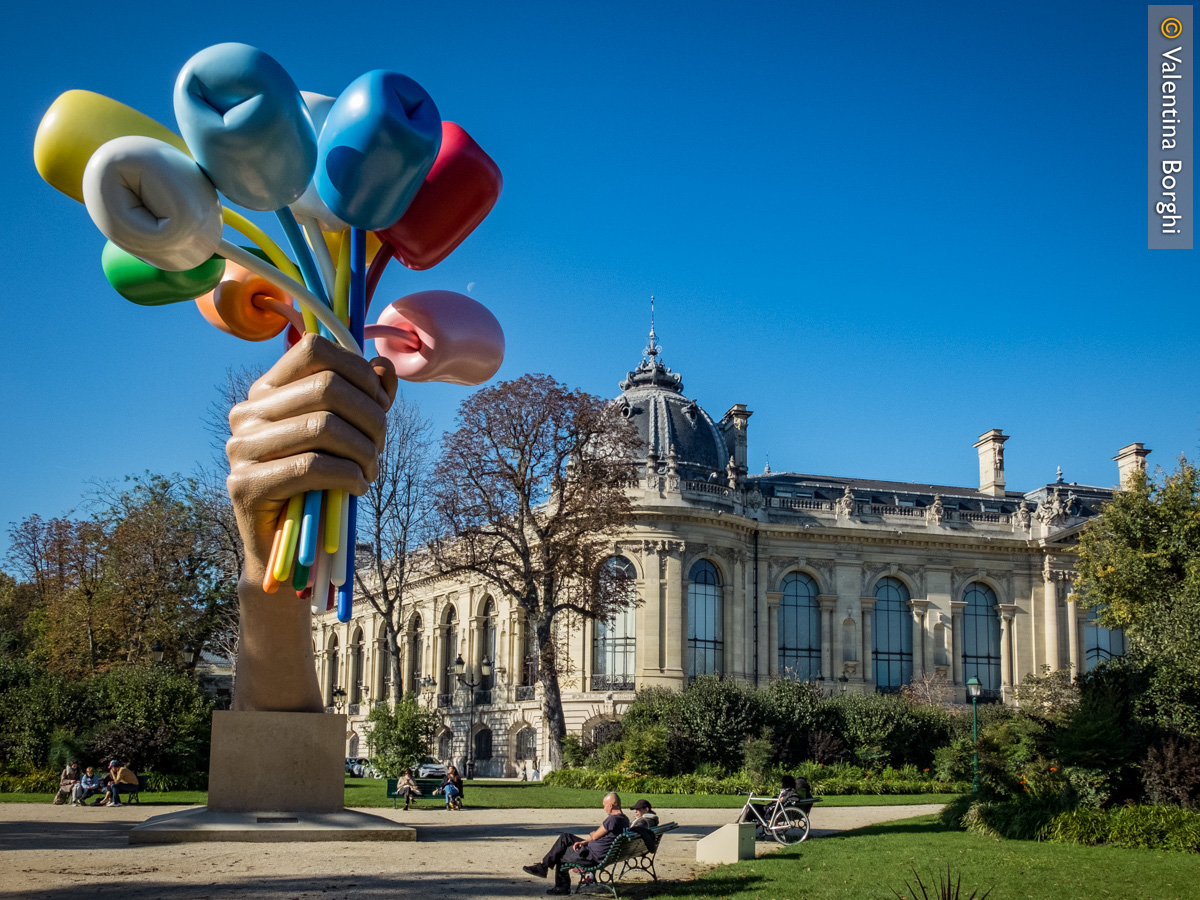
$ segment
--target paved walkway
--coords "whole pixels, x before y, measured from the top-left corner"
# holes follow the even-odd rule
[[[599,820],[599,810],[465,810],[453,813],[437,809],[412,812],[364,809],[419,828],[417,843],[327,843],[263,844],[220,843],[131,847],[126,843],[130,826],[149,817],[183,808],[175,806],[126,806],[119,809],[4,803],[0,807],[0,898],[38,898],[68,900],[82,897],[187,900],[224,900],[243,897],[258,900],[386,900],[453,898],[506,898],[543,896],[548,883],[524,874],[519,867],[539,859],[559,832],[585,833]],[[655,864],[661,879],[686,880],[697,872],[695,840],[736,817],[735,809],[661,810],[663,821],[678,821],[681,827],[665,838]],[[939,805],[815,808],[813,836],[874,823],[937,812]],[[759,853],[770,852],[778,845],[759,843]]]

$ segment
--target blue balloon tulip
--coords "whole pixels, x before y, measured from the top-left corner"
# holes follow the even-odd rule
[[[442,136],[441,117],[431,97],[418,83],[401,74],[377,69],[359,77],[339,96],[327,114],[318,144],[319,158],[314,181],[319,195],[332,212],[347,223],[363,229],[378,230],[392,225],[404,214],[436,160]]]
[[[175,85],[174,108],[179,128],[195,158],[221,192],[233,202],[253,210],[277,210],[292,203],[303,194],[312,177],[317,159],[316,135],[310,115],[292,78],[274,58],[255,48],[241,43],[223,43],[206,48],[193,56],[181,70]]]

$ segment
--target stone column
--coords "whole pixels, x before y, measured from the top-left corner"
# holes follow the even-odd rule
[[[967,601],[957,600],[951,600],[950,605],[952,613],[951,642],[948,652],[951,660],[952,681],[953,685],[962,685],[964,681],[962,649],[965,646],[963,642],[963,611],[967,605]]]
[[[861,637],[862,641],[860,657],[861,679],[865,684],[874,684],[873,631],[873,609],[877,598],[873,597],[861,597],[860,602]]]
[[[766,549],[760,546],[757,570],[757,589],[758,595],[754,602],[757,612],[756,635],[756,645],[754,649],[757,661],[758,686],[764,686],[770,679],[770,621],[766,592],[769,585],[768,581],[769,573]]]
[[[582,623],[581,632],[582,648],[581,663],[580,667],[583,681],[582,690],[591,691],[591,680],[594,669],[595,641],[594,639],[596,622],[584,619]]]
[[[418,633],[408,628],[400,636],[405,651],[401,656],[400,678],[401,682],[401,694],[412,692],[420,693],[421,687],[418,683],[414,683],[413,677],[416,643],[418,639]],[[418,680],[421,675],[417,673]]]
[[[1069,657],[1072,674],[1076,675],[1083,671],[1082,663],[1079,653],[1079,618],[1077,604],[1072,593],[1067,599],[1067,617],[1068,629]]]
[[[835,662],[838,658],[838,647],[837,634],[841,629],[835,627],[835,616],[837,605],[837,597],[833,595],[818,595],[817,599],[820,609],[821,631],[821,674],[829,685],[835,676],[834,671]]]
[[[925,643],[925,621],[928,604],[927,600],[911,599],[910,603],[913,619],[913,638],[912,642],[913,654],[913,678],[918,679],[926,674]]]
[[[635,669],[639,682],[643,679],[653,679],[661,674],[663,662],[661,656],[661,618],[663,611],[659,576],[660,566],[658,553],[647,546],[641,557],[642,579],[634,585],[638,596],[643,602],[634,611],[636,633],[635,656]]]
[[[1059,651],[1059,625],[1057,585],[1051,566],[1051,557],[1046,557],[1044,566],[1043,591],[1043,609],[1045,662],[1051,671],[1057,671],[1061,666],[1061,659]]]
[[[783,596],[782,592],[766,592],[768,612],[768,638],[769,646],[768,673],[771,678],[777,678],[779,674],[779,636],[778,613],[780,602]]]
[[[727,643],[727,670],[735,679],[744,680],[746,673],[745,635],[746,613],[745,557],[739,552],[734,554],[734,560],[731,568],[732,574],[730,589],[725,595],[730,604],[727,620],[731,622],[732,626]]]
[[[724,582],[720,587],[721,605],[721,637],[722,655],[721,675],[731,675],[733,671],[734,641],[733,610],[733,584]]]
[[[671,549],[667,555],[665,594],[666,592],[666,625],[663,636],[665,640],[664,654],[665,662],[665,674],[681,681],[685,678],[684,665],[684,655],[687,639],[686,583],[682,571],[681,550]]]
[[[1013,618],[1017,607],[1013,604],[1000,604],[995,608],[1001,619],[1001,672],[1002,688],[1005,692],[1006,696],[1012,685],[1013,661],[1012,653],[1013,647]]]
[[[383,687],[386,675],[386,669],[390,666],[391,660],[387,649],[385,637],[378,637],[375,642],[375,650],[374,655],[375,671],[371,693],[371,701],[375,702],[385,699]]]

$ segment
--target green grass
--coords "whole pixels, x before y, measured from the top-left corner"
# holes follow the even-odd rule
[[[717,868],[694,881],[644,889],[637,895],[670,898],[729,898],[733,900],[762,900],[803,897],[807,900],[861,900],[894,898],[893,888],[906,898],[905,881],[915,886],[912,874],[914,867],[928,886],[948,864],[955,879],[961,874],[963,898],[994,888],[989,900],[1032,898],[1039,900],[1078,900],[1082,898],[1169,900],[1193,896],[1200,865],[1197,855],[1166,851],[1134,850],[1016,841],[1000,841],[946,829],[932,816],[903,820],[811,840],[755,860]]]
[[[597,808],[602,795],[601,791],[558,787],[543,784],[481,780],[466,782],[465,806],[480,808]],[[743,795],[638,795],[633,798],[644,797],[657,809],[708,808],[740,808],[746,799]],[[918,795],[852,795],[827,797],[818,806],[882,806],[949,802],[956,795],[922,794]],[[392,807],[392,801],[386,797],[386,780],[346,778],[345,805],[355,807]],[[198,791],[142,794],[142,802],[147,805],[186,804],[203,804],[207,802],[207,793]],[[51,803],[54,794],[0,794],[0,803]],[[422,805],[429,806],[441,802],[441,798],[423,798]],[[630,805],[633,799],[626,799],[626,805]]]

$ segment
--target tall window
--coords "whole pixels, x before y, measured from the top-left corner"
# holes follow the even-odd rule
[[[872,615],[874,678],[878,691],[896,691],[911,680],[913,663],[913,627],[909,606],[910,594],[904,583],[895,578],[885,577],[878,582],[875,589],[876,601]]]
[[[1101,626],[1098,621],[1099,609],[1094,607],[1087,611],[1084,627],[1085,671],[1091,671],[1101,662],[1124,655],[1125,651],[1125,641],[1123,629],[1109,629]]]
[[[496,604],[490,596],[486,602],[484,609],[484,620],[482,626],[481,641],[481,659],[485,657],[491,662],[492,670],[486,677],[482,677],[481,690],[491,690],[495,682],[495,676],[497,636],[497,615]]]
[[[706,674],[721,674],[723,670],[723,635],[721,589],[718,574],[713,564],[704,559],[694,565],[689,573],[688,608],[688,637],[686,667],[687,676],[691,678]]]
[[[492,732],[486,726],[476,733],[474,737],[474,757],[476,761],[487,761],[492,759]]]
[[[600,620],[596,622],[592,682],[591,689],[596,691],[613,690],[633,690],[635,686],[634,666],[635,662],[635,610],[631,605],[617,612],[611,621]],[[618,556],[609,559],[604,565],[625,584],[631,584],[636,575],[630,560]]]
[[[354,633],[350,650],[350,691],[349,704],[361,704],[363,695],[363,632],[359,627]]]
[[[337,635],[334,633],[330,635],[328,646],[328,657],[326,673],[326,705],[332,706],[334,704],[333,693],[336,688],[340,686],[340,677],[339,666],[340,662],[339,651],[339,643]]]
[[[984,691],[999,692],[1001,688],[1001,624],[995,608],[998,602],[995,593],[986,585],[977,582],[969,585],[964,592],[963,598],[967,605],[963,610],[963,644],[962,653],[964,682],[972,677],[977,677]]]
[[[537,735],[535,729],[527,725],[519,731],[516,736],[516,749],[515,751],[517,760],[529,760],[537,758]]]
[[[442,732],[438,739],[438,760],[447,763],[453,763],[453,733],[447,730]]]
[[[817,584],[808,574],[792,573],[785,577],[782,584],[783,595],[778,611],[778,662],[780,675],[798,680],[814,680],[821,675],[821,635],[820,612],[817,600]]]
[[[412,691],[419,694],[421,692],[423,641],[422,618],[415,613],[410,622],[411,639],[408,656],[409,660],[409,681]]]
[[[445,632],[443,638],[443,671],[438,673],[439,685],[439,692],[443,694],[452,694],[455,681],[455,662],[458,652],[457,614],[454,606],[450,605],[447,610],[444,619]]]

